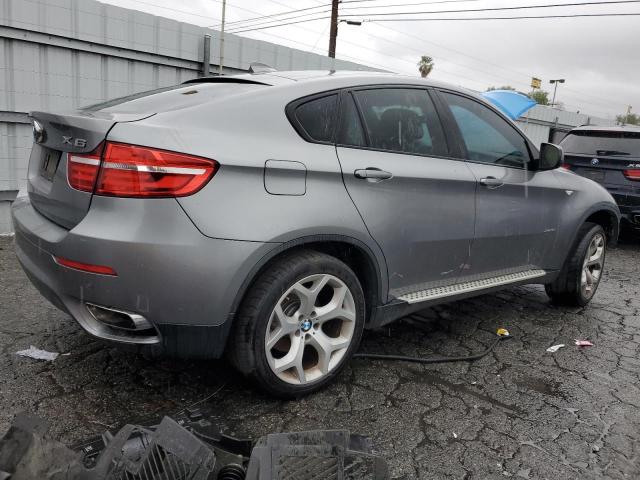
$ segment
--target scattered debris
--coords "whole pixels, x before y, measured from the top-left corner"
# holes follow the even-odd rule
[[[562,348],[566,346],[565,344],[556,344],[558,345],[554,345],[546,349],[547,352],[553,353],[557,352],[560,348]]]
[[[31,345],[29,349],[16,352],[16,354],[20,356],[27,357],[39,360],[54,361],[60,354],[56,352],[51,352],[39,349],[32,345]]]
[[[235,438],[222,434],[212,418],[195,409],[187,408],[173,419],[165,416],[159,424],[150,426],[126,425],[115,433],[108,432],[69,448],[47,436],[48,423],[34,416],[23,414],[18,415],[4,438],[0,438],[0,479],[23,480],[109,480],[124,479],[167,480],[171,479],[190,480],[222,479],[227,480],[272,480],[325,478],[328,471],[334,473],[336,478],[387,480],[389,476],[387,463],[373,452],[371,439],[342,430],[331,430],[269,434],[255,441]]]
[[[580,347],[593,346],[593,343],[588,340],[580,340],[576,339],[575,341],[575,345]]]
[[[503,337],[503,336],[506,337],[510,335],[507,329],[503,328],[498,328],[496,333],[498,334],[496,335]]]

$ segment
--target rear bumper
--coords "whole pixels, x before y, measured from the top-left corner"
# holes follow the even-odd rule
[[[118,342],[150,345],[166,354],[185,357],[216,358],[223,353],[233,316],[232,305],[240,287],[253,266],[273,244],[207,238],[196,229],[174,199],[137,200],[95,197],[89,213],[74,229],[68,231],[49,221],[34,209],[27,196],[18,196],[12,207],[12,216],[16,232],[15,243],[17,257],[31,281],[51,303],[70,314],[87,332],[97,337]],[[152,330],[140,335],[101,325],[87,309],[87,302],[143,316],[152,326]],[[54,261],[55,256],[90,264],[109,266],[117,272],[117,276],[94,274],[63,267]]]
[[[622,194],[615,192],[611,192],[611,193],[619,207],[621,214],[621,218],[624,226],[640,229],[640,193],[632,193]]]

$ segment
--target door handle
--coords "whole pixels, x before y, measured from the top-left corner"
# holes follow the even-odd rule
[[[494,177],[490,176],[479,179],[480,180],[480,184],[489,188],[497,188],[503,185],[504,183],[503,181]]]
[[[383,180],[389,179],[393,177],[392,173],[373,167],[371,167],[364,169],[358,169],[354,171],[354,176],[359,179],[378,180],[378,181]]]

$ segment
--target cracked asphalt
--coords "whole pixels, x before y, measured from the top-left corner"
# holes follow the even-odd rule
[[[426,356],[470,354],[484,349],[493,341],[497,327],[506,327],[515,338],[499,344],[492,354],[474,363],[427,365],[355,359],[334,385],[319,393],[297,401],[277,401],[258,393],[223,362],[192,362],[145,358],[89,337],[67,316],[48,304],[30,284],[16,261],[10,238],[0,238],[0,432],[5,432],[16,413],[26,410],[51,420],[53,436],[69,444],[136,418],[160,416],[197,402],[213,414],[226,434],[255,437],[271,432],[340,427],[371,436],[380,454],[388,461],[393,479],[469,479],[508,478],[551,479],[640,478],[640,243],[629,242],[609,251],[604,277],[594,301],[584,310],[552,306],[540,286],[519,287],[421,312],[420,316],[404,319],[382,330],[366,333],[360,351]],[[51,363],[15,356],[15,352],[33,346],[66,354]],[[590,339],[594,347],[577,348],[573,339]],[[545,348],[562,342],[567,345],[556,353],[547,353]]]

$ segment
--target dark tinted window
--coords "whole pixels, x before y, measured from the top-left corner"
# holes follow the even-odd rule
[[[333,94],[328,96],[312,100],[297,107],[295,111],[295,116],[302,127],[309,137],[316,141],[329,142],[333,142],[333,134],[336,121],[337,95]]]
[[[354,92],[361,108],[369,137],[371,147],[385,150],[426,155],[444,155],[446,151],[446,145],[441,125],[432,102],[426,90],[416,89],[388,88],[390,89],[376,89]]]
[[[612,156],[627,156],[640,157],[640,132],[614,132],[592,131],[574,131],[564,138],[561,145],[566,153],[585,154],[591,155]]]
[[[338,143],[343,145],[360,146],[366,145],[366,141],[357,109],[356,108],[355,103],[351,95],[348,94],[344,96],[344,103],[342,111],[342,124]]]
[[[465,144],[469,160],[515,167],[523,167],[531,158],[524,138],[510,124],[497,114],[479,102],[460,96],[442,92],[444,97],[458,125]]]

